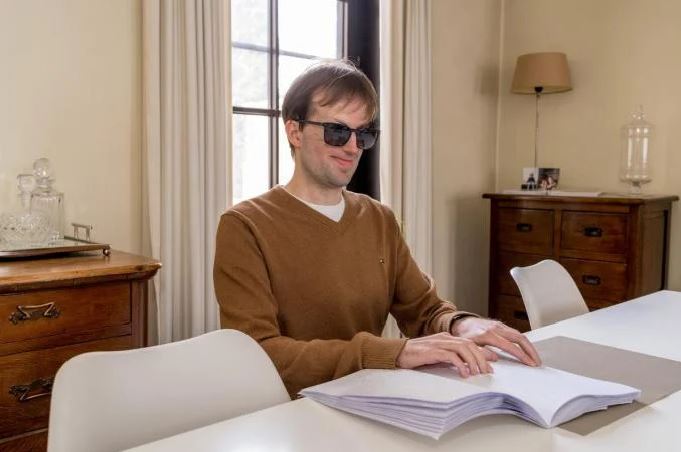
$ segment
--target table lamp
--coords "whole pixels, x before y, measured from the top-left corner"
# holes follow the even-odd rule
[[[520,55],[517,60],[511,92],[521,94],[535,94],[536,98],[534,168],[538,167],[539,108],[541,94],[548,94],[564,92],[572,89],[568,63],[565,53],[555,52],[542,52]]]

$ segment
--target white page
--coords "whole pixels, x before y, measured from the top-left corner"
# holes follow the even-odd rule
[[[423,371],[444,378],[459,382],[463,380],[466,384],[476,386],[484,392],[496,392],[510,395],[525,402],[537,412],[547,426],[552,426],[553,415],[562,407],[573,399],[577,399],[585,395],[596,395],[600,397],[619,396],[624,394],[628,397],[638,397],[640,390],[616,383],[593,379],[548,367],[530,367],[513,360],[501,359],[493,364],[494,372],[490,378],[470,377],[464,380],[449,369],[440,366],[424,369]]]
[[[353,396],[360,397],[402,399],[442,403],[448,403],[461,398],[485,392],[475,386],[463,384],[453,384],[449,380],[418,371],[403,369],[392,370],[364,369],[347,376],[305,389],[300,394],[307,395],[318,393],[339,397]]]
[[[580,376],[547,367],[535,368],[523,365],[515,361],[503,359],[493,364],[495,373],[470,377],[466,379],[461,378],[452,366],[433,366],[419,370],[362,370],[348,376],[303,390],[302,394],[313,398],[317,395],[325,395],[322,399],[341,398],[334,405],[340,408],[345,402],[357,410],[364,398],[376,402],[402,403],[406,408],[414,401],[416,405],[427,407],[453,407],[466,399],[488,393],[505,394],[518,400],[513,404],[517,410],[544,426],[552,426],[554,414],[569,401],[590,394],[622,397],[626,402],[640,393],[635,388]],[[594,400],[580,399],[580,403],[588,402],[597,410],[603,404]],[[446,418],[452,413],[445,413],[434,410],[432,415]],[[465,410],[461,414],[474,415],[475,411]],[[575,412],[582,413],[586,408],[581,405]],[[391,410],[390,404],[386,404],[381,408]],[[564,410],[566,414],[572,410]],[[533,409],[523,406],[530,405]]]

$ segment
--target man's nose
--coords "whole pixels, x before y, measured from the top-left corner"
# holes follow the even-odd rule
[[[356,132],[352,131],[350,137],[343,147],[343,150],[354,154],[361,152],[361,150],[357,144],[357,137]]]

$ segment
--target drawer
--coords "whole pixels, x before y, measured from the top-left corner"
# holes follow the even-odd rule
[[[624,300],[626,296],[627,282],[627,268],[626,264],[572,259],[560,259],[560,262],[566,269],[574,279],[584,299],[602,300],[618,302]]]
[[[23,452],[27,451],[36,452],[45,452],[47,449],[47,431],[43,430],[32,432],[30,434],[17,436],[10,441],[0,440],[0,452]]]
[[[497,295],[494,300],[493,306],[490,306],[490,317],[500,320],[509,326],[516,329],[521,332],[525,332],[531,329],[523,301],[521,297],[502,295]]]
[[[499,293],[521,297],[518,287],[510,274],[510,270],[514,267],[523,267],[532,265],[546,259],[550,259],[552,257],[538,255],[514,253],[500,252],[498,258],[494,277],[496,281],[496,286]]]
[[[63,334],[73,335],[87,331],[113,326],[128,324],[131,320],[131,301],[130,282],[118,282],[116,283],[48,290],[42,290],[9,295],[0,295],[0,345],[26,340]]]
[[[127,336],[120,337],[68,346],[22,353],[0,357],[0,420],[0,438],[47,427],[48,420],[51,383],[58,369],[64,362],[72,357],[85,352],[119,350],[132,348],[132,336]],[[22,386],[34,385],[32,389],[25,393],[24,400],[20,400],[24,392]]]
[[[495,238],[498,248],[503,251],[512,251],[533,254],[553,255],[553,236],[554,214],[552,210],[506,208],[499,208],[497,212],[498,217],[495,232]]]
[[[584,253],[585,256],[597,253],[620,255],[625,256],[627,249],[627,215],[621,214],[574,212],[567,211],[562,213],[561,238],[561,252],[573,250]]]

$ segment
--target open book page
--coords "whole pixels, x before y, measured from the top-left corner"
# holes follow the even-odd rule
[[[302,391],[303,395],[320,394],[339,397],[358,398],[362,397],[388,399],[404,399],[416,402],[421,402],[427,406],[432,406],[430,402],[441,403],[446,403],[469,396],[486,392],[484,388],[479,388],[473,385],[459,384],[453,384],[449,380],[435,377],[425,372],[403,369],[393,370],[365,369],[342,378],[311,387]],[[456,370],[447,370],[456,374]],[[457,380],[461,380],[457,373]]]
[[[594,396],[606,399],[623,394],[639,396],[640,390],[616,383],[594,379],[548,367],[533,368],[513,360],[503,359],[494,363],[494,374],[475,376],[463,380],[452,366],[434,366],[421,369],[424,372],[461,383],[478,387],[484,392],[490,392],[506,394],[520,400],[531,407],[540,417],[544,426],[552,427],[566,421],[566,419],[555,418],[556,413],[573,400],[579,404],[596,402],[580,400]],[[582,411],[572,417],[582,414],[587,411]],[[601,405],[600,409],[605,409],[607,405]],[[569,410],[566,414],[575,414]]]
[[[532,368],[511,360],[503,359],[494,363],[494,374],[480,375],[462,379],[453,366],[440,365],[424,367],[418,370],[363,370],[339,379],[305,389],[300,394],[327,405],[436,438],[445,432],[473,418],[484,415],[502,413],[515,415],[544,427],[552,427],[589,411],[601,410],[612,404],[629,403],[641,393],[637,389],[614,383],[588,378],[547,367]]]

